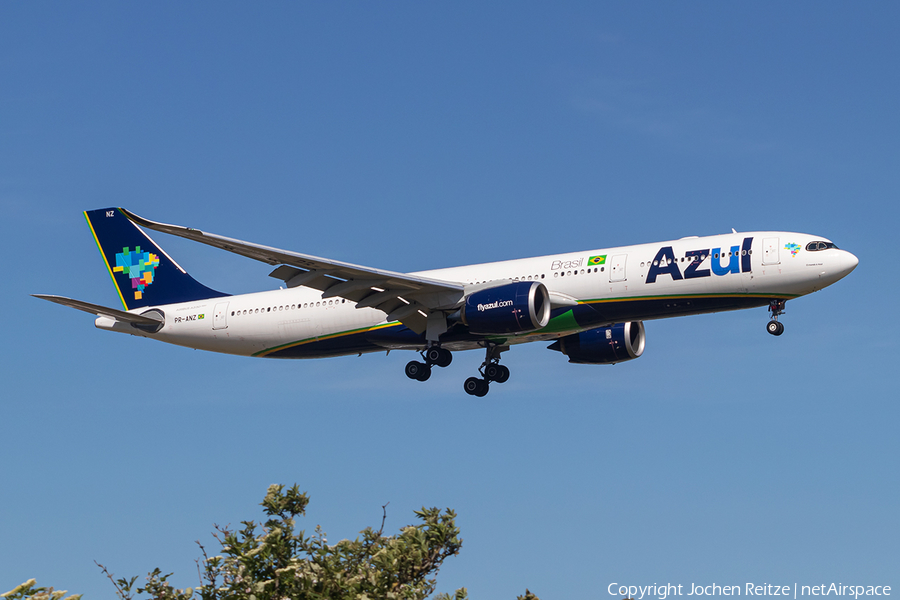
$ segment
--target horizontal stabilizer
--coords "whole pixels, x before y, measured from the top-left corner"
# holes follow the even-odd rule
[[[52,295],[37,294],[33,294],[34,297],[77,309],[98,316],[104,316],[119,321],[139,326],[149,327],[155,327],[159,326],[161,322],[159,318],[153,318],[123,311],[65,297]]]

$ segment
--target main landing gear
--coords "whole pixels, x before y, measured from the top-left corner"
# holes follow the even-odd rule
[[[422,354],[424,362],[412,361],[406,365],[405,370],[407,377],[420,381],[426,381],[431,375],[432,366],[445,367],[451,364],[452,360],[452,356],[451,352],[438,346],[431,346],[425,350]]]
[[[769,311],[771,314],[771,319],[767,325],[767,332],[775,336],[780,336],[784,331],[784,325],[778,321],[778,316],[784,314],[786,300],[772,300],[769,305]]]
[[[464,390],[469,394],[478,397],[483,397],[489,392],[489,382],[504,383],[509,379],[510,373],[509,368],[499,363],[501,352],[509,349],[509,346],[499,346],[489,343],[486,348],[486,357],[484,362],[479,368],[482,378],[470,377],[464,383]]]
[[[487,343],[485,360],[479,368],[480,377],[470,377],[464,383],[464,389],[468,394],[483,398],[488,393],[490,382],[503,383],[509,379],[510,371],[507,367],[499,363],[501,353],[509,349],[509,346],[501,346],[491,343]],[[448,366],[452,360],[451,352],[438,346],[431,346],[421,353],[424,362],[412,361],[405,366],[405,373],[410,379],[425,381],[430,378],[433,366],[444,367]]]

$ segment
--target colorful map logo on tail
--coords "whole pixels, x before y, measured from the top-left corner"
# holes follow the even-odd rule
[[[800,246],[798,244],[794,243],[789,243],[785,245],[785,250],[786,250],[790,251],[792,256],[796,256],[800,250]]]
[[[133,252],[129,247],[125,247],[122,252],[116,254],[116,265],[113,269],[113,272],[127,274],[130,278],[135,299],[140,300],[146,287],[154,282],[154,271],[160,265],[159,256],[150,252],[142,252],[138,245]]]

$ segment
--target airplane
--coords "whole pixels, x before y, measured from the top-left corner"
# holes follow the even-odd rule
[[[408,362],[404,373],[412,380],[427,381],[434,367],[448,367],[455,351],[483,349],[486,356],[476,375],[465,380],[464,391],[479,398],[487,394],[491,383],[503,384],[511,375],[499,356],[515,344],[542,341],[578,364],[613,364],[641,357],[646,341],[644,321],[664,318],[769,306],[768,333],[780,337],[786,301],[815,292],[842,279],[857,267],[858,258],[821,236],[771,230],[700,237],[408,273],[393,272],[278,249],[216,235],[198,229],[151,221],[122,208],[107,208],[83,212],[123,306],[123,311],[56,295],[34,294],[39,298],[95,314],[95,327],[198,349],[244,356],[293,359],[329,357],[395,350],[416,350],[423,360]],[[275,290],[235,296],[201,285],[149,237],[142,227],[200,242],[277,267],[269,275],[283,283]]]

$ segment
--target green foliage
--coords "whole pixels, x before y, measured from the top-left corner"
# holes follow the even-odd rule
[[[214,536],[221,547],[220,554],[209,556],[201,544],[202,558],[197,561],[201,584],[194,588],[176,589],[168,583],[169,576],[157,568],[147,575],[145,584],[138,586],[138,577],[116,579],[103,565],[98,565],[112,582],[120,600],[133,600],[142,597],[158,600],[425,600],[435,592],[437,574],[444,560],[459,553],[462,543],[455,521],[456,513],[450,509],[424,508],[414,512],[419,522],[402,528],[398,534],[390,536],[383,533],[386,510],[379,530],[368,527],[354,540],[344,540],[329,546],[324,532],[317,526],[312,536],[296,530],[296,518],[305,514],[310,499],[295,486],[286,490],[280,485],[271,485],[261,505],[267,517],[263,524],[245,520],[239,530],[217,527]],[[68,592],[38,587],[33,578],[0,596],[4,600],[80,600],[81,594],[62,598]],[[459,588],[453,595],[439,593],[433,600],[468,600],[466,588]],[[517,600],[540,600],[527,589]]]
[[[15,588],[5,593],[0,594],[0,598],[8,600],[60,600],[67,594],[66,590],[55,591],[52,587],[49,588],[37,587],[35,579],[30,579]],[[81,594],[66,597],[64,600],[80,600]]]
[[[384,520],[378,531],[370,527],[363,530],[358,538],[329,544],[325,534],[318,526],[310,537],[296,529],[296,518],[305,514],[309,499],[296,485],[286,490],[280,485],[271,485],[262,504],[267,518],[262,525],[246,520],[238,531],[217,527],[216,538],[221,545],[220,554],[210,557],[201,544],[203,556],[198,562],[202,581],[195,589],[175,589],[167,582],[170,576],[157,569],[149,573],[144,586],[136,587],[137,578],[116,580],[101,566],[113,582],[120,600],[131,600],[140,594],[158,600],[277,600],[287,599],[298,600],[425,600],[435,591],[437,572],[445,559],[459,553],[462,542],[455,521],[456,515],[451,509],[425,508],[414,512],[419,522],[402,528],[398,534],[390,536],[383,534]],[[439,594],[435,600],[465,600],[467,595],[464,587],[451,595]]]

